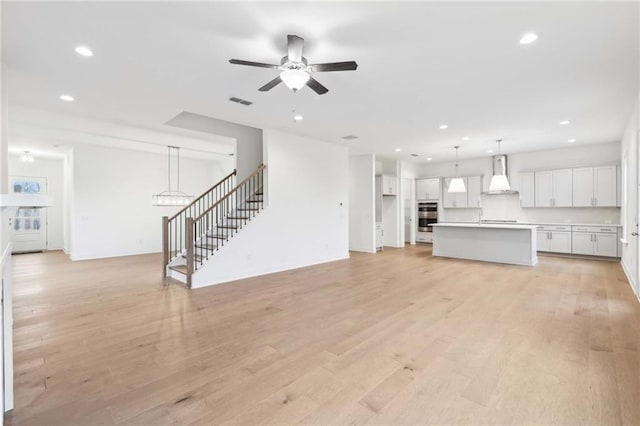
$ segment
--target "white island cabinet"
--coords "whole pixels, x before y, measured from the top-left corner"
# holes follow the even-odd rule
[[[537,264],[537,227],[532,225],[477,224],[473,223],[439,223],[433,225],[433,256],[438,256],[500,263],[532,266]]]

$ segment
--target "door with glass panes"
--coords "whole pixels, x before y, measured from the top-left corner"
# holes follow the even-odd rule
[[[14,215],[9,220],[13,253],[35,252],[46,250],[47,240],[47,221],[46,214],[47,210],[43,208],[21,207],[16,210]],[[10,176],[10,192],[24,194],[36,194],[47,195],[47,178],[37,177]]]

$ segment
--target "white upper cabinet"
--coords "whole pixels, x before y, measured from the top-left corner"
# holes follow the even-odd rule
[[[482,176],[471,176],[467,178],[467,206],[470,208],[481,208],[482,181]]]
[[[553,207],[572,207],[573,203],[572,198],[572,169],[561,169],[559,170],[553,170]]]
[[[518,188],[520,196],[520,201],[521,207],[535,207],[534,180],[534,172],[523,172],[518,174]]]
[[[395,176],[383,175],[382,174],[381,183],[382,195],[397,195],[397,179]]]
[[[603,166],[601,167],[593,167],[577,168],[573,169],[573,207],[615,207],[617,203],[617,166]]]
[[[615,207],[617,204],[617,167],[615,166],[594,167],[594,205],[600,207]]]
[[[578,168],[573,169],[573,207],[588,207],[593,206],[594,194],[594,168],[590,167]]]
[[[553,195],[553,171],[541,171],[539,172],[535,172],[535,207],[552,207]]]
[[[542,171],[535,172],[535,207],[571,207],[573,204],[572,197],[572,169],[558,169],[560,170]]]
[[[432,178],[428,179],[420,179],[416,180],[416,200],[438,200],[440,197],[440,178]]]
[[[468,177],[462,177],[465,185],[466,191],[465,193],[449,193],[448,190],[449,185],[452,178],[443,178],[443,192],[442,196],[444,208],[481,208],[482,180],[482,176],[470,176]]]

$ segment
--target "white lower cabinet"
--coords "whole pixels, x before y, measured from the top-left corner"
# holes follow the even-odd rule
[[[573,247],[573,253],[578,254],[591,255],[607,257],[617,257],[618,253],[618,243],[617,228],[613,227],[602,227],[592,226],[586,227],[578,226],[574,226],[572,239]]]
[[[568,253],[608,257],[618,257],[618,228],[610,226],[561,226],[541,225],[537,227],[537,251],[561,253]]]
[[[589,233],[579,232],[573,232],[572,240],[573,248],[573,254],[579,254],[592,255],[594,254],[593,239],[593,234]]]
[[[561,231],[551,231],[550,234],[549,251],[559,253],[572,253],[572,249],[571,232]]]
[[[617,234],[612,234],[598,233],[594,234],[595,240],[595,254],[599,256],[604,256],[617,257],[617,249],[618,243]]]
[[[537,237],[537,251],[553,252],[560,253],[572,253],[571,226],[538,226]]]
[[[545,251],[545,252],[549,251],[549,232],[545,231],[538,230],[537,233],[537,251]]]

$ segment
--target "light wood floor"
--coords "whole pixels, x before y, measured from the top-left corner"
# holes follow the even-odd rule
[[[538,267],[528,268],[431,257],[428,245],[386,251],[377,255],[353,253],[350,260],[190,291],[161,279],[158,254],[72,263],[61,253],[15,256],[15,411],[5,419],[10,424],[72,425],[257,424],[573,424],[640,424],[640,308],[617,262],[541,257]]]

